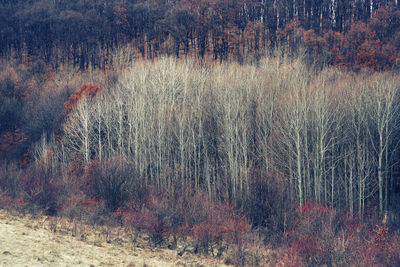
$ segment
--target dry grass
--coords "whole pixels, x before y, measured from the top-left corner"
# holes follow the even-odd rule
[[[178,251],[158,248],[150,248],[145,236],[138,239],[136,243],[130,242],[130,237],[119,228],[95,227],[85,224],[72,222],[65,219],[43,216],[34,217],[11,214],[0,209],[0,266],[128,266],[132,267],[153,266],[227,266],[222,263],[222,259],[208,258],[186,253],[181,257],[177,255]]]

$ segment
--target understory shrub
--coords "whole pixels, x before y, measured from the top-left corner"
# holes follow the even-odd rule
[[[66,182],[63,178],[61,170],[57,164],[57,161],[52,150],[48,149],[43,151],[38,161],[32,164],[24,170],[24,174],[21,178],[23,185],[23,198],[27,201],[25,202],[32,204],[29,206],[33,209],[39,208],[44,211],[45,214],[50,215],[56,215],[62,209],[62,205],[66,200],[68,193],[68,187]]]
[[[149,234],[151,240],[154,246],[166,244],[171,248],[176,248],[178,240],[187,241],[187,237],[192,236],[194,252],[210,254],[221,256],[229,244],[235,245],[237,249],[236,253],[240,256],[243,251],[245,244],[246,235],[250,233],[251,227],[245,215],[238,210],[229,202],[217,203],[210,201],[207,196],[201,194],[197,194],[193,196],[183,196],[176,198],[169,194],[164,192],[157,192],[153,187],[149,192],[144,203],[140,209],[131,209],[127,206],[118,208],[113,214],[113,217],[125,226]]]
[[[330,266],[334,265],[339,266],[398,266],[400,262],[400,241],[399,232],[391,230],[384,221],[382,222],[375,219],[366,220],[362,221],[354,215],[346,214],[337,214],[335,209],[316,204],[308,201],[305,205],[297,209],[295,217],[291,222],[291,228],[289,232],[284,233],[285,249],[287,251],[281,259],[285,266],[301,266],[302,263],[306,266],[319,266],[323,265]]]
[[[84,183],[89,193],[89,197],[91,198],[95,197],[104,201],[108,211],[113,212],[117,210],[118,208],[123,206],[132,198],[136,191],[138,195],[143,185],[140,185],[135,169],[129,162],[121,158],[114,158],[100,162],[92,162],[88,167],[83,178],[84,179]]]
[[[14,199],[16,198],[20,198],[22,195],[22,185],[21,177],[23,173],[16,165],[12,164],[1,163],[0,166],[0,191],[7,195],[8,196]]]
[[[325,265],[323,264],[330,265],[332,262],[331,253],[333,248],[332,246],[335,234],[334,231],[334,221],[336,214],[336,209],[331,208],[308,201],[302,206],[297,209],[294,217],[291,222],[291,228],[285,235],[290,250],[292,255],[298,255],[303,259],[305,264],[314,266]]]

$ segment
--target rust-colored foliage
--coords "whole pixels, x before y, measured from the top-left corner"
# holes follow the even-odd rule
[[[388,6],[380,8],[374,12],[373,16],[372,16],[368,25],[370,29],[376,33],[379,39],[383,42],[388,44],[392,43],[394,35],[400,30],[400,10],[393,7],[393,5],[388,5]]]
[[[356,61],[358,66],[363,67],[367,67],[374,70],[383,70],[390,69],[396,62],[396,50],[393,46],[388,44],[384,44],[379,40],[368,40],[362,44],[360,49],[356,56]]]
[[[299,19],[297,18],[295,19],[294,19],[286,26],[285,31],[287,33],[292,33],[300,29],[302,29],[301,23]]]
[[[286,253],[280,257],[280,263],[276,266],[281,267],[304,267],[305,265],[302,260],[302,259],[299,255],[299,254],[295,249],[289,248],[287,252],[288,253]]]
[[[24,168],[25,167],[29,165],[32,161],[31,155],[33,154],[29,151],[23,154],[24,158],[24,159],[18,163],[20,167]]]
[[[322,205],[308,201],[302,206],[298,207],[297,212],[297,217],[291,222],[292,226],[291,230],[285,234],[288,241],[291,252],[301,257],[310,265],[319,265],[326,264],[326,256],[331,249],[333,236],[332,228],[333,218],[335,215],[336,210]]]
[[[344,37],[341,33],[330,30],[324,34],[325,44],[326,44],[325,49],[326,56],[329,63],[336,67],[340,67],[344,65],[343,49],[344,41]]]
[[[320,53],[325,46],[326,48],[327,43],[325,39],[316,35],[314,31],[315,30],[309,30],[304,32],[304,39],[303,39],[305,46],[311,50],[316,53]]]
[[[376,33],[370,30],[370,29],[366,23],[360,22],[353,25],[352,26],[350,30],[346,35],[345,40],[345,48],[350,50],[355,51],[366,41],[368,40],[372,40],[376,39]]]
[[[398,64],[399,54],[398,47],[399,33],[400,11],[393,8],[390,4],[388,7],[377,9],[368,23],[360,22],[351,25],[350,29],[345,35],[331,30],[325,33],[322,37],[317,35],[314,30],[308,30],[304,32],[303,39],[303,43],[311,55],[323,55],[326,61],[334,66],[348,68],[348,67],[363,68],[368,68],[376,71],[387,70],[394,67]],[[299,24],[292,21],[286,28],[286,32],[292,32]]]
[[[379,247],[382,247],[386,245],[388,241],[388,238],[389,228],[383,225],[376,225],[376,227],[373,231],[373,235],[371,241],[370,241],[372,245]]]
[[[70,164],[68,169],[67,171],[67,175],[73,178],[77,179],[83,176],[85,173],[86,164],[82,158],[75,158]]]
[[[63,114],[64,116],[68,116],[73,108],[75,107],[80,100],[81,99],[85,97],[92,99],[101,91],[100,87],[97,85],[92,84],[88,83],[89,84],[83,84],[81,88],[72,95],[70,97],[68,101],[64,103],[65,108]]]
[[[281,38],[287,39],[286,40],[287,42],[292,45],[296,45],[296,42],[301,39],[302,39],[304,31],[304,30],[299,19],[297,18],[295,19],[293,19],[285,28],[281,34]]]
[[[72,177],[75,177],[76,180],[79,181],[79,186],[89,197],[93,197],[94,193],[93,192],[94,181],[95,182],[93,178],[95,174],[96,170],[98,170],[101,166],[101,162],[94,160],[92,161],[88,164],[83,161],[85,160],[78,160],[70,164],[70,167],[69,172]]]
[[[84,215],[85,217],[93,218],[100,214],[104,212],[104,204],[96,198],[90,198],[83,192],[75,189],[69,196],[67,200],[63,205],[63,213],[69,215],[78,219],[82,219]]]
[[[374,14],[368,24],[364,23],[358,23],[354,24],[346,35],[344,45],[345,51],[345,59],[350,65],[355,63],[359,68],[366,67],[375,70],[386,70],[395,66],[398,56],[398,52],[395,46],[392,45],[393,41],[392,38],[395,38],[395,33],[399,31],[400,11],[395,11],[391,5],[387,6],[387,7],[378,9]]]
[[[203,201],[201,207],[207,215],[202,218],[197,218],[192,228],[193,237],[195,238],[198,248],[206,253],[211,252],[213,253],[213,247],[215,246],[220,250],[222,247],[223,242],[236,245],[241,253],[246,235],[250,232],[250,225],[245,217],[239,210],[235,209],[233,205],[226,201],[220,204],[207,203],[207,201]]]

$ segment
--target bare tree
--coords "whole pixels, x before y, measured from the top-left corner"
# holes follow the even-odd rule
[[[365,79],[366,100],[365,100],[368,107],[368,132],[376,161],[379,196],[379,209],[381,216],[387,207],[387,194],[385,191],[385,186],[388,182],[388,175],[390,167],[389,156],[389,147],[392,142],[394,132],[398,129],[398,125],[395,123],[399,114],[395,102],[399,86],[397,77],[393,76],[393,74],[389,74],[385,75],[374,75],[371,77]]]
[[[307,125],[309,118],[309,102],[307,88],[309,80],[304,73],[303,65],[299,64],[293,66],[293,70],[288,73],[283,74],[285,80],[282,85],[284,88],[282,93],[276,118],[276,133],[275,137],[277,141],[278,149],[284,148],[284,152],[278,152],[281,157],[280,161],[280,165],[286,169],[289,167],[290,179],[296,181],[297,201],[301,207],[304,203],[304,182],[307,177],[305,178],[304,151],[308,149],[305,145],[307,142]],[[290,162],[289,166],[286,164]]]

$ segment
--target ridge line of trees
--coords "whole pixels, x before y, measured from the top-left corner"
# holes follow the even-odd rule
[[[307,0],[204,0],[200,1],[186,0],[173,1],[157,0],[116,1],[96,0],[89,1],[41,0],[21,0],[17,1],[0,1],[0,56],[7,58],[15,58],[28,64],[38,58],[55,68],[67,62],[82,69],[93,68],[101,68],[105,69],[113,63],[112,51],[124,45],[129,45],[136,53],[136,57],[153,58],[163,54],[181,56],[211,60],[237,60],[241,62],[250,58],[257,59],[278,47],[286,53],[292,54],[303,44],[309,54],[327,57],[327,63],[342,66],[368,67],[379,70],[398,67],[400,43],[400,13],[397,0],[350,0],[311,1]]]

